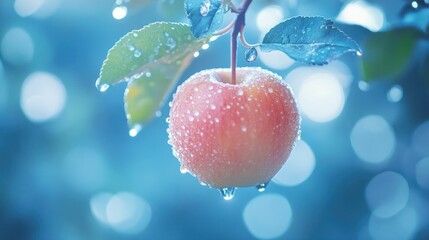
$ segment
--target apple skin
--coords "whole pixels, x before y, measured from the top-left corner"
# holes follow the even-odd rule
[[[255,186],[268,183],[281,168],[289,156],[299,133],[300,119],[293,94],[281,77],[269,71],[258,68],[237,68],[236,85],[231,84],[231,69],[216,69],[206,70],[195,74],[179,86],[170,105],[169,130],[169,142],[172,146],[174,154],[182,164],[181,169],[185,170],[194,176],[202,183],[214,188],[241,187]]]

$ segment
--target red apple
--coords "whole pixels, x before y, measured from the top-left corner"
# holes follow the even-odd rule
[[[294,98],[287,84],[277,75],[269,71],[258,68],[238,68],[236,84],[231,84],[231,69],[214,69],[198,72],[178,87],[171,103],[169,122],[169,142],[172,146],[174,155],[178,158],[182,165],[182,171],[186,170],[197,178],[202,183],[214,188],[218,188],[226,190],[241,187],[263,185],[268,183],[286,161],[299,134],[299,127],[300,119]]]

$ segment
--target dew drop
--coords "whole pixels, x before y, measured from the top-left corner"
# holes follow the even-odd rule
[[[194,53],[194,57],[197,58],[200,54],[198,51]]]
[[[245,58],[247,62],[251,62],[257,59],[258,53],[255,47],[252,47],[248,49],[245,52]]]
[[[221,121],[217,118],[214,119],[216,123],[219,123]]]
[[[242,133],[243,132],[247,132],[247,127],[245,126],[241,126]]]
[[[129,52],[130,51],[134,51],[135,49],[136,48],[132,45],[128,45]]]
[[[218,88],[217,93],[222,93],[222,91],[223,90],[219,89]]]
[[[362,56],[362,52],[358,51],[356,53],[357,56]]]
[[[264,192],[265,191],[268,184],[269,183],[266,183],[258,185],[257,184],[256,189],[260,192]]]
[[[244,93],[242,89],[239,89],[237,92],[238,96],[242,96]]]
[[[209,85],[208,88],[208,90],[213,90],[214,87],[211,85]]]
[[[206,0],[202,2],[200,8],[200,13],[203,17],[207,16],[210,10],[211,4],[210,0]]]
[[[135,49],[134,52],[134,57],[139,58],[140,57],[142,53],[141,54],[141,50],[137,49]]]
[[[235,187],[231,187],[229,188],[222,188],[218,190],[221,192],[221,193],[224,199],[225,200],[229,200],[233,199],[236,189]]]
[[[210,107],[213,111],[214,110],[216,109],[216,106],[213,104],[211,104]]]
[[[268,92],[271,93],[273,93],[273,89],[272,88],[268,88]]]
[[[170,124],[168,123],[170,123],[170,118],[168,116],[166,119],[166,123]]]
[[[129,131],[129,135],[132,137],[136,137],[139,132],[141,131],[142,127],[142,126],[138,124],[133,126],[132,127]]]
[[[190,122],[191,120],[191,122],[194,121],[194,117],[190,115],[188,118]]]
[[[195,111],[194,114],[195,116],[199,116],[201,114],[197,111]]]
[[[167,44],[167,46],[170,50],[175,48],[176,46],[176,42],[166,31],[164,34],[167,39],[166,46]]]
[[[96,81],[95,85],[97,89],[101,92],[105,92],[110,86],[107,84],[101,84],[101,80],[99,77]]]

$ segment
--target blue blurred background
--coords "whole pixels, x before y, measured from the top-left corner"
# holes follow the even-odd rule
[[[363,49],[363,57],[347,55],[326,66],[312,67],[294,62],[281,53],[260,53],[257,61],[248,64],[244,58],[244,48],[239,48],[239,66],[261,66],[282,75],[294,91],[302,116],[302,136],[288,161],[263,194],[252,188],[239,189],[233,201],[224,201],[218,191],[202,186],[189,174],[182,174],[167,142],[167,103],[161,110],[161,114],[134,139],[129,136],[123,106],[124,84],[113,87],[101,94],[94,86],[100,68],[109,48],[125,33],[155,21],[186,21],[182,0],[139,0],[119,1],[93,0],[11,0],[0,2],[0,239],[295,239],[429,239],[429,49],[427,30],[429,19],[428,0],[410,1],[268,0],[254,1],[248,12],[246,34],[249,42],[256,42],[277,22],[296,15],[320,15],[336,20],[338,26],[355,39]],[[229,66],[229,38],[225,36],[211,43],[208,49],[202,50],[180,81],[203,69]]]

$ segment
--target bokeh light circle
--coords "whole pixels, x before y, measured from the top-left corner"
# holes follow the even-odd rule
[[[119,232],[129,234],[135,234],[140,232],[146,228],[150,221],[151,217],[151,208],[149,204],[144,200],[138,196],[132,193],[125,192],[121,192],[113,196],[109,201],[106,207],[106,218],[112,228]]]
[[[244,223],[249,231],[255,238],[262,239],[271,239],[280,237],[288,230],[292,221],[292,210],[288,200],[284,197],[278,194],[266,194],[254,198],[245,207],[243,214]]]
[[[419,221],[416,210],[412,206],[407,206],[397,214],[389,218],[381,218],[376,215],[372,214],[370,218],[368,227],[370,235],[374,240],[396,240],[394,239],[403,240],[408,240],[412,239],[416,232]]]
[[[416,166],[415,170],[416,178],[418,184],[422,189],[429,190],[429,157],[426,157],[417,163]]]
[[[312,75],[307,79],[305,79],[298,93],[298,104],[302,113],[310,119],[316,122],[328,122],[338,117],[342,111],[345,103],[345,94],[343,89],[338,80],[334,75],[321,73]]]
[[[26,78],[21,89],[21,107],[24,113],[27,117],[30,120],[37,123],[46,121],[57,116],[63,109],[66,101],[66,91],[60,80],[53,74],[45,72],[35,72]]]
[[[412,141],[412,146],[415,151],[419,154],[423,156],[429,156],[429,121],[426,121],[420,125],[416,128],[413,134]]]
[[[256,24],[260,32],[264,34],[269,31],[269,30],[280,22],[284,20],[285,17],[283,8],[280,6],[275,5],[271,5],[261,9],[257,15],[256,20]]]
[[[396,140],[394,132],[391,126],[383,117],[376,115],[371,115],[364,117],[357,122],[353,128],[351,134],[351,143],[354,151],[358,157],[362,160],[366,162],[373,163],[380,163],[385,161],[389,159],[392,155],[394,151],[396,143]]]
[[[311,175],[315,167],[316,163],[315,155],[309,145],[303,140],[298,140],[288,159],[284,165],[276,175],[274,176],[273,181],[275,183],[284,186],[296,186],[302,183],[308,179]]]
[[[33,59],[34,51],[34,45],[33,40],[26,30],[18,27],[15,27],[8,30],[4,36],[1,43],[1,51],[3,59],[8,62],[15,65],[21,65],[30,63]]]
[[[363,0],[356,1],[351,1],[345,5],[346,6],[342,9],[337,17],[337,21],[349,24],[359,25],[368,29],[374,32],[381,30],[384,24],[385,18],[383,10],[379,7],[368,2]]]
[[[403,209],[406,205],[408,201],[409,195],[409,188],[408,183],[405,178],[401,175],[397,173],[388,171],[376,175],[369,183],[366,188],[365,193],[366,200],[369,207],[374,215],[381,218],[386,218],[391,217],[396,214]]]

